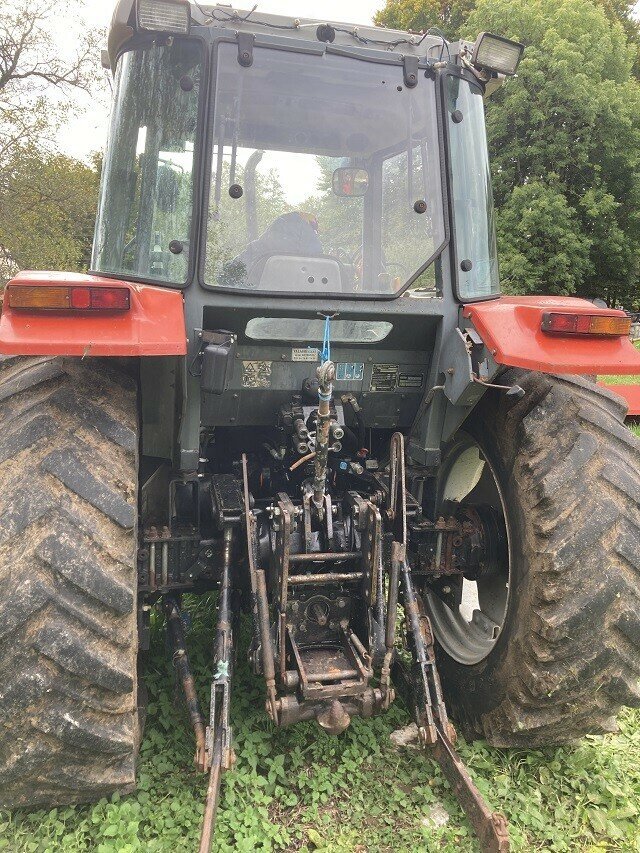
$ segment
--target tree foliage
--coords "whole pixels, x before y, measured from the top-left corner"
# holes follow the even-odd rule
[[[441,28],[446,36],[451,39],[457,38],[460,34],[469,15],[475,7],[475,0],[452,0],[448,2],[444,0],[387,0],[385,7],[375,16],[375,22],[379,25],[397,29],[421,32],[433,27]]]
[[[504,288],[513,292],[578,294],[638,308],[640,301],[640,84],[634,74],[640,40],[637,25],[630,16],[632,4],[619,0],[477,0],[472,9],[458,5],[456,15],[465,17],[458,34],[469,38],[486,29],[523,42],[527,47],[517,78],[511,80],[487,102],[487,130],[491,152]],[[452,6],[400,0],[390,0],[378,19],[394,26],[449,24]],[[426,17],[415,18],[419,7]]]
[[[37,149],[21,149],[11,165],[7,189],[0,202],[0,281],[5,271],[5,278],[21,269],[50,269],[83,270],[89,266],[98,190],[98,169],[78,162],[65,156],[45,153]]]
[[[69,114],[70,95],[79,89],[89,89],[94,81],[98,55],[96,34],[83,26],[82,15],[83,0],[0,0],[0,285],[18,268],[28,266],[81,268],[87,260],[88,205],[95,205],[96,170],[54,153],[54,140],[62,119]],[[64,14],[76,27],[75,49],[69,55],[63,55],[55,36],[56,25]]]

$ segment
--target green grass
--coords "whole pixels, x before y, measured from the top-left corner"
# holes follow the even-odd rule
[[[599,377],[600,381],[608,385],[629,385],[640,384],[640,374],[636,375],[627,375],[605,376]]]
[[[479,849],[468,824],[436,765],[416,749],[395,750],[390,744],[389,733],[409,720],[402,707],[393,708],[388,715],[367,721],[355,720],[349,731],[333,740],[313,724],[304,724],[279,732],[265,716],[263,684],[241,663],[235,684],[233,714],[238,762],[235,770],[225,777],[216,833],[217,851],[291,850],[364,853],[368,851],[475,851]],[[587,738],[571,747],[539,751],[495,750],[482,743],[460,745],[460,751],[487,800],[508,817],[514,850],[583,851],[640,850],[640,712],[625,711],[619,719],[620,734]],[[181,704],[173,702],[173,682],[161,632],[156,625],[146,679],[150,694],[149,714],[142,748],[138,793],[92,806],[32,812],[0,813],[0,851],[92,851],[110,853],[195,851],[205,792],[205,780],[192,770],[193,741]],[[208,660],[212,643],[213,603],[204,599],[192,604],[193,624],[190,634],[192,654],[204,708],[207,701]],[[451,817],[440,829],[429,825],[429,809],[440,802]]]

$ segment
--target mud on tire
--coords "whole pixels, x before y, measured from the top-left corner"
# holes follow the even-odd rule
[[[136,554],[138,419],[136,384],[130,377],[104,362],[37,358],[0,359],[0,808],[83,802],[134,788],[135,760],[139,738],[136,693]]]
[[[488,394],[465,425],[491,463],[504,494],[512,551],[509,603],[502,632],[489,656],[474,666],[461,665],[438,648],[439,667],[450,708],[468,736],[486,737],[493,745],[531,747],[558,743],[589,733],[601,733],[615,729],[615,716],[621,705],[640,707],[640,442],[623,423],[626,411],[620,400],[587,380],[511,371],[502,378],[506,384],[519,383],[528,393],[516,404],[501,395]]]

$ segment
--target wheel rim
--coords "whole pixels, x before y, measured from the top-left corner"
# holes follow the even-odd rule
[[[462,665],[474,665],[485,659],[494,648],[503,629],[509,602],[510,564],[510,539],[504,498],[493,468],[474,439],[468,438],[455,447],[447,462],[438,493],[436,506],[439,514],[446,503],[449,515],[451,505],[462,507],[490,506],[495,510],[503,525],[506,544],[504,555],[491,575],[473,580],[463,579],[462,602],[459,606],[450,605],[435,593],[425,590],[425,601],[437,640],[447,654]]]

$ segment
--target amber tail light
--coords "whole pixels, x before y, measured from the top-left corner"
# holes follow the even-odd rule
[[[130,310],[130,290],[125,288],[89,287],[70,287],[66,286],[56,287],[27,286],[9,285],[6,296],[10,309],[37,311],[42,310],[103,312],[118,312]]]
[[[541,327],[542,331],[550,334],[567,335],[622,337],[629,336],[631,328],[631,319],[627,317],[618,315],[594,314],[596,315],[553,312],[543,314]]]

